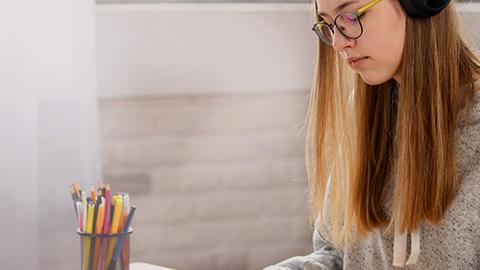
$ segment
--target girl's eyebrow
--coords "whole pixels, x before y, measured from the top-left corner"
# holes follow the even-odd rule
[[[338,13],[343,9],[349,5],[353,3],[359,2],[357,1],[347,1],[349,2],[345,2],[339,5],[335,10],[336,13]],[[323,16],[330,16],[324,12],[319,12],[318,15]]]

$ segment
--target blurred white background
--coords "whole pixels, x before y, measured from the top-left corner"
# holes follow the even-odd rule
[[[49,0],[42,1],[22,0],[5,3],[0,12],[0,90],[2,94],[0,110],[1,139],[0,144],[0,170],[2,177],[0,208],[4,225],[0,235],[0,269],[80,269],[79,239],[75,233],[75,219],[68,187],[74,178],[85,188],[101,180],[112,183],[114,190],[129,192],[138,209],[135,217],[131,259],[185,270],[190,269],[257,269],[290,256],[305,254],[311,251],[310,230],[307,220],[307,194],[303,155],[303,128],[314,61],[316,41],[310,29],[312,23],[311,4],[298,1],[267,1],[260,3],[219,2],[197,3],[186,1],[101,1]],[[480,44],[480,3],[459,5],[468,32],[478,48]]]

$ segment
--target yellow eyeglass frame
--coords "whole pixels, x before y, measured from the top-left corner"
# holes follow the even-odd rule
[[[362,26],[359,18],[370,8],[381,1],[383,0],[374,0],[352,12],[358,20],[359,23],[361,27],[361,32],[359,36],[354,39],[360,37],[363,32],[363,26]],[[312,26],[312,30],[318,35],[316,28],[320,29],[322,27],[326,25],[331,29],[333,34],[333,28],[334,24],[338,30],[338,26],[336,25],[336,21],[339,15],[346,12],[341,12],[341,13],[337,15],[332,24],[329,24],[324,20],[321,21],[316,23]],[[326,42],[319,36],[319,38],[330,46],[331,45]],[[341,30],[342,35],[345,35]],[[345,36],[349,39],[351,37]]]

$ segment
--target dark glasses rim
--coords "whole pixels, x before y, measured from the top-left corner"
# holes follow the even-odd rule
[[[363,33],[363,26],[360,19],[364,13],[359,14],[357,11],[345,11],[340,13],[335,17],[333,24],[328,24],[328,23],[324,21],[316,22],[312,27],[312,31],[314,31],[318,38],[322,40],[326,45],[331,46],[333,41],[327,40],[326,39],[325,35],[322,34],[321,29],[317,26],[323,23],[323,27],[327,26],[333,35],[334,31],[333,27],[337,28],[341,34],[347,38],[352,39],[358,39]],[[337,23],[337,19],[344,14],[353,14],[357,21],[360,26],[360,33],[355,37],[351,37],[346,34],[338,27]]]

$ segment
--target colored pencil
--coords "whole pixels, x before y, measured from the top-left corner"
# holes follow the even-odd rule
[[[123,245],[126,236],[128,238],[125,234],[121,234],[119,238],[117,245],[116,245],[114,254],[108,270],[113,270],[119,258]],[[124,227],[123,233],[127,233],[131,223],[134,213],[136,209],[135,206],[132,206],[129,215],[125,224],[125,229]]]
[[[91,237],[87,235],[84,239],[85,243],[84,250],[84,255],[83,259],[82,268],[84,270],[88,270],[89,268],[90,253]],[[88,215],[87,219],[88,219],[86,231],[88,234],[92,233],[93,227],[93,226],[94,204],[92,203],[88,205]]]
[[[103,234],[107,234],[109,233],[110,215],[110,207],[111,197],[110,199],[111,192],[111,188],[109,184],[107,184],[105,190],[105,214],[103,230]],[[102,241],[102,251],[100,255],[100,259],[101,269],[104,269],[105,261],[107,253],[107,245],[108,241],[105,237]]]
[[[105,203],[104,197],[103,199],[102,197],[102,201],[98,209],[97,221],[96,223],[95,232],[96,234],[100,234],[102,233],[104,217]],[[97,237],[95,241],[95,248],[93,263],[93,269],[98,269],[100,254],[101,240],[103,240],[99,237]]]
[[[81,192],[82,204],[82,214],[83,212],[82,221],[83,221],[82,226],[84,232],[85,232],[87,225],[87,213],[88,215],[87,208],[87,197],[85,192],[83,191]]]
[[[126,237],[125,242],[124,248],[122,249],[121,250],[121,269],[127,269],[129,264],[129,256],[128,258],[129,250],[129,237]],[[125,221],[124,223],[126,224],[131,210],[130,205],[130,200],[129,195],[128,193],[124,193],[124,213]],[[128,228],[131,225],[127,225],[127,230]]]
[[[114,207],[114,214],[112,222],[111,231],[112,235],[118,233],[118,231],[122,210],[123,212],[123,199],[122,195],[116,195],[113,197]],[[105,266],[106,266],[107,268],[110,263],[113,254],[113,250],[115,246],[116,242],[116,238],[113,238],[109,240],[108,249]]]

